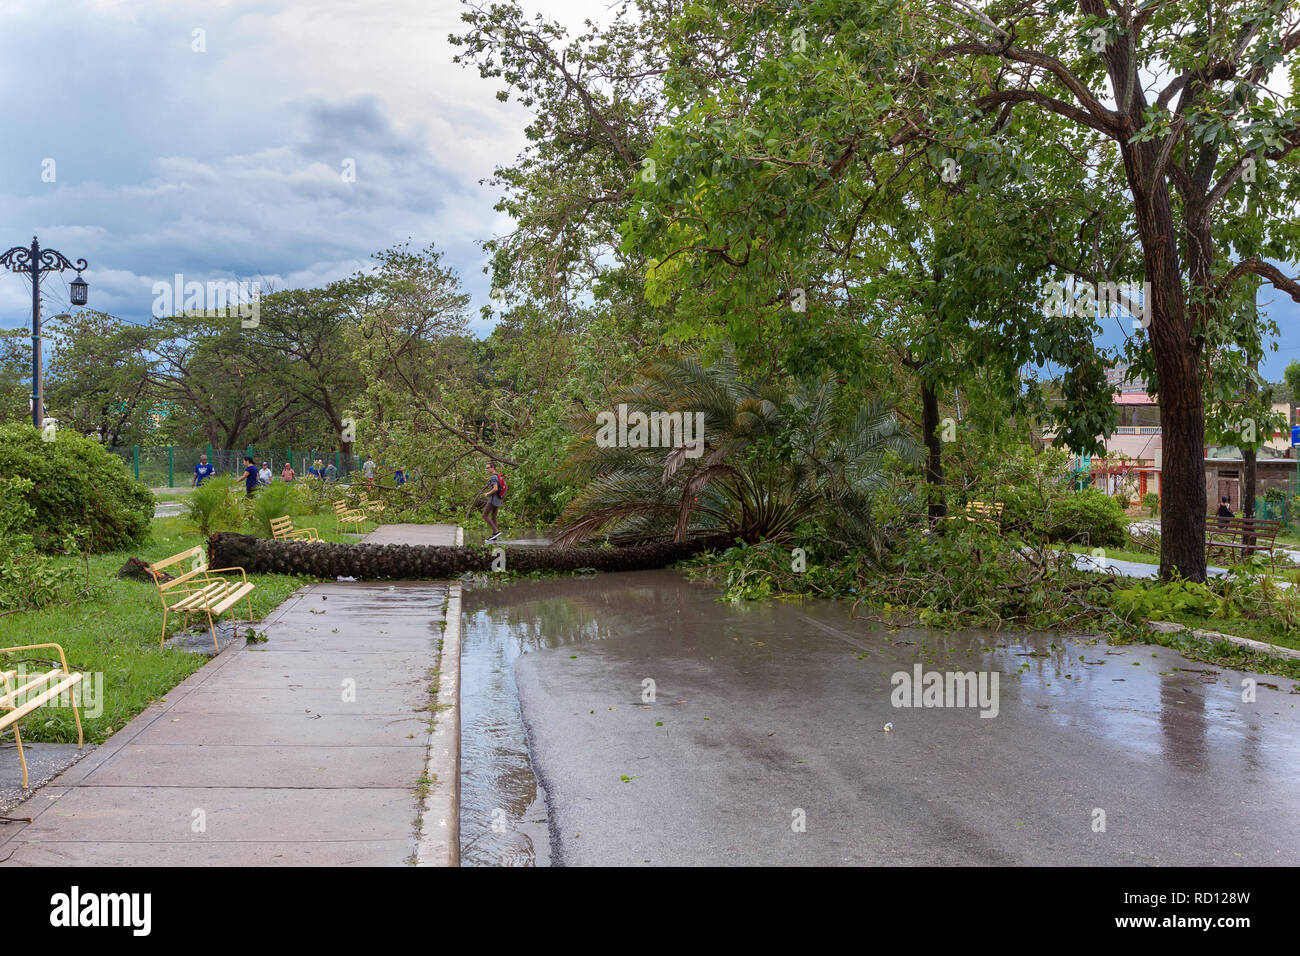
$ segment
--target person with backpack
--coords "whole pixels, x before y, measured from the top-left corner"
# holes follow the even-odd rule
[[[500,535],[497,519],[497,513],[503,501],[507,488],[506,480],[490,461],[487,465],[488,481],[488,488],[484,495],[487,499],[483,512],[484,517],[493,532],[486,540],[490,542],[496,540]]]

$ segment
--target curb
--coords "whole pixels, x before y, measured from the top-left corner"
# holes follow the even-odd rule
[[[417,866],[459,867],[460,700],[459,693],[460,665],[460,623],[461,585],[453,581],[449,586],[439,670],[436,719],[428,741],[425,776],[430,782],[420,810],[423,823],[415,854]],[[463,532],[458,528],[457,539],[459,543]]]
[[[1175,622],[1151,621],[1146,623],[1150,630],[1165,634],[1185,632],[1196,638],[1212,641],[1223,640],[1259,653],[1300,659],[1300,651],[1293,649],[1269,644],[1252,639],[1213,631],[1191,628]]]

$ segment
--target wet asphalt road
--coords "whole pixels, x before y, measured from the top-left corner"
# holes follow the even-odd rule
[[[714,590],[668,570],[512,584],[482,597],[518,647],[515,671],[532,766],[548,797],[552,865],[817,864],[1072,864],[1187,865],[1295,864],[1300,858],[1300,701],[1289,680],[1258,675],[1257,703],[1242,703],[1241,673],[1216,669],[1149,644],[1116,649],[1058,636],[873,630],[835,602],[721,604]],[[999,673],[998,716],[982,719],[977,708],[894,707],[890,674],[923,670]],[[641,700],[647,678],[654,681],[654,703]]]

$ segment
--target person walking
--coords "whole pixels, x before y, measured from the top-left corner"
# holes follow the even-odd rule
[[[368,456],[362,467],[363,475],[368,483],[373,485],[376,468],[376,465],[372,458]]]
[[[490,461],[487,465],[488,483],[488,488],[483,496],[487,499],[483,511],[484,518],[493,532],[486,540],[490,542],[499,538],[500,534],[497,518],[498,511],[503,502],[503,498],[505,491],[505,480]]]
[[[251,456],[244,456],[243,460],[245,464],[244,471],[244,475],[246,490],[246,496],[251,498],[253,496],[259,480],[259,472]]]
[[[287,483],[293,482],[296,476],[294,471],[288,461],[286,461],[282,470],[281,476],[281,480]]]
[[[336,481],[338,476],[338,469],[332,460],[326,466],[324,470],[324,479],[328,482]]]
[[[196,488],[202,485],[203,482],[212,476],[215,472],[215,467],[209,463],[206,454],[201,454],[199,461],[195,466],[192,486]]]
[[[272,478],[272,473],[268,463],[264,459],[258,472],[258,484],[262,486],[269,486]]]

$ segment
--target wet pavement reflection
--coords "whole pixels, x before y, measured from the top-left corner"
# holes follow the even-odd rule
[[[469,586],[464,597],[462,851],[467,865],[606,863],[1294,863],[1300,856],[1300,716],[1290,680],[1226,671],[1150,644],[1115,648],[1085,637],[883,628],[850,618],[848,604],[830,601],[721,603],[716,589],[669,570]],[[893,698],[899,673],[921,672],[997,675],[996,718],[982,718],[978,707],[898,707]],[[804,809],[822,828],[816,837],[790,829],[790,807]],[[1103,840],[1089,824],[1094,808],[1107,808],[1113,824]],[[1243,702],[1243,678],[1258,680],[1257,702]],[[643,699],[646,678],[656,682],[655,700]]]

